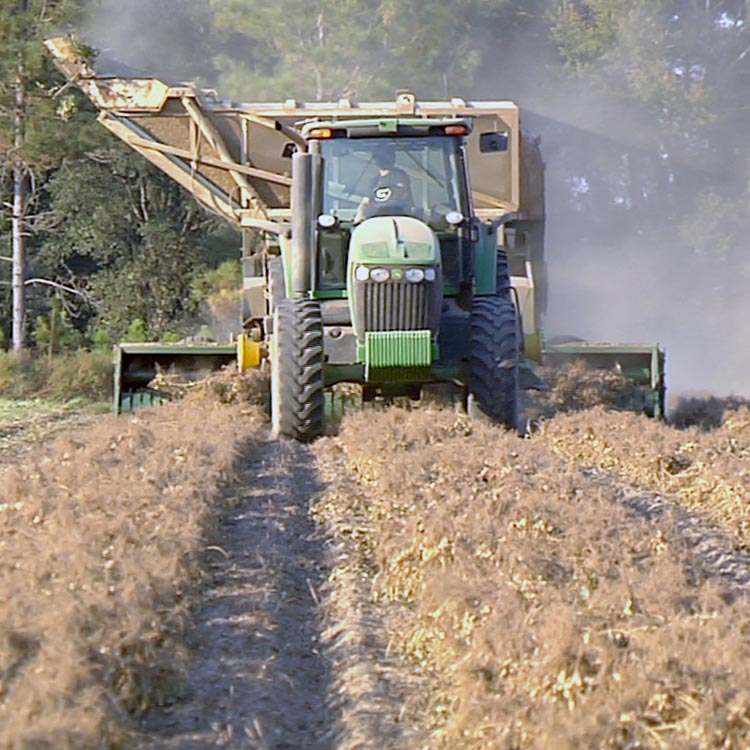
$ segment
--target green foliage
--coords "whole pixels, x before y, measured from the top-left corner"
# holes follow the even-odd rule
[[[224,41],[228,50],[215,59],[221,90],[232,96],[257,100],[291,98],[324,100],[345,97],[392,97],[395,88],[414,87],[425,98],[464,88],[470,82],[479,60],[479,53],[472,39],[473,27],[484,4],[478,0],[463,0],[459,3],[382,0],[373,3],[368,0],[322,0],[312,7],[304,0],[284,0],[274,3],[258,1],[216,0],[212,4],[217,38]]]
[[[193,293],[192,280],[201,263],[201,240],[210,224],[191,199],[169,180],[138,158],[120,147],[108,149],[103,160],[81,159],[66,161],[49,181],[48,188],[51,200],[41,257],[57,277],[84,290],[91,304],[89,314],[93,319],[93,329],[115,342],[125,336],[132,321],[137,318],[144,324],[144,338],[156,340],[167,331],[188,329],[200,305]]]
[[[0,397],[17,399],[42,397],[60,401],[68,401],[79,398],[101,401],[110,399],[113,386],[113,367],[111,353],[81,350],[55,356],[50,360],[43,356],[26,355],[20,358],[12,352],[0,352]]]
[[[204,298],[224,292],[235,292],[242,288],[242,268],[239,260],[228,260],[223,262],[216,268],[206,270],[198,274],[193,281],[193,288],[197,297]]]
[[[92,331],[91,338],[94,350],[96,351],[107,352],[111,350],[114,343],[105,328],[97,327]]]
[[[579,75],[596,82],[601,88],[625,93],[635,100],[648,106],[666,124],[694,126],[710,122],[711,115],[707,93],[702,76],[684,68],[684,55],[691,53],[686,49],[684,36],[675,21],[691,11],[676,7],[673,0],[560,0],[551,17],[551,34],[567,64]]]
[[[582,2],[561,2],[551,15],[553,21],[552,34],[568,64],[580,71],[593,65],[610,52],[617,42],[618,36],[617,14],[614,9],[622,10],[622,2],[618,0],[586,0]]]
[[[113,366],[111,353],[81,350],[75,353],[66,354],[53,358],[47,373],[47,382],[43,394],[56,401],[67,401],[78,398],[82,398],[94,401],[105,401],[111,398],[113,387]]]
[[[17,87],[20,83],[24,92],[21,111],[23,147],[12,154],[20,157],[26,166],[33,169],[46,169],[59,161],[63,154],[71,151],[77,141],[102,140],[101,135],[95,132],[90,106],[85,108],[89,113],[78,116],[79,105],[72,108],[67,104],[68,112],[64,117],[55,96],[63,84],[42,42],[60,24],[76,19],[80,4],[72,0],[26,0],[27,12],[19,12],[19,0],[0,0],[0,156],[4,155],[14,142],[17,128]],[[75,120],[74,127],[68,127],[71,119]],[[73,94],[80,103],[80,94]]]
[[[146,323],[141,319],[137,318],[132,321],[128,327],[124,337],[124,341],[135,343],[147,341]]]
[[[58,296],[50,301],[50,312],[46,315],[37,317],[34,337],[38,350],[46,352],[50,355],[65,351],[71,351],[83,347],[85,342],[83,334],[73,326],[69,312],[64,309]]]

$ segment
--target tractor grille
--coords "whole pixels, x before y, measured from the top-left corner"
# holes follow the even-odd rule
[[[373,332],[390,331],[422,330],[431,328],[429,289],[431,285],[424,283],[414,283],[403,281],[394,281],[378,282],[368,281],[363,284],[364,298],[364,330]]]

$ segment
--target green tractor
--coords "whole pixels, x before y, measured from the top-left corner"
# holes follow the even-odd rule
[[[469,117],[391,117],[315,121],[304,125],[292,161],[292,242],[283,244],[280,257],[268,259],[269,316],[263,323],[270,340],[273,426],[278,434],[307,440],[322,433],[325,389],[341,382],[361,383],[364,398],[405,396],[419,398],[423,386],[432,383],[457,384],[465,394],[468,406],[513,429],[518,426],[520,331],[505,252],[498,248],[498,223],[480,221],[473,210],[465,142],[473,130]],[[489,159],[508,150],[508,132],[483,133]]]
[[[424,388],[439,383],[461,396],[469,413],[480,413],[511,429],[519,429],[519,388],[540,386],[527,362],[579,355],[635,373],[643,387],[643,410],[658,416],[663,409],[663,354],[655,347],[606,347],[588,344],[545,347],[540,326],[546,303],[544,264],[544,168],[537,142],[521,133],[519,110],[512,102],[419,102],[411,92],[399,92],[392,102],[278,103],[236,104],[189,85],[172,86],[156,79],[100,77],[70,39],[60,38],[46,42],[62,71],[98,106],[102,124],[186,188],[205,206],[244,230],[242,330],[235,342],[241,368],[266,364],[270,368],[272,421],[275,434],[308,442],[323,434],[327,399],[337,384],[358,383],[364,399],[405,397],[419,398]],[[120,345],[117,363],[117,409],[150,402],[148,380],[159,368],[197,368],[202,359],[213,369],[235,356],[233,347],[203,345]]]

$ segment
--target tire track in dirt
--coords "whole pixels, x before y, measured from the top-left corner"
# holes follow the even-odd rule
[[[746,596],[750,580],[750,564],[745,525],[747,476],[744,459],[748,455],[747,412],[740,409],[725,415],[725,423],[712,431],[678,430],[666,424],[635,415],[596,410],[576,415],[563,415],[545,424],[530,441],[539,442],[587,476],[607,487],[614,500],[647,520],[667,523],[690,550],[695,574],[714,578]]]
[[[205,550],[210,581],[194,617],[194,626],[189,642],[195,654],[183,700],[146,715],[142,726],[148,737],[138,746],[143,750],[196,750],[208,747],[269,750],[329,750],[332,746],[333,711],[327,706],[331,677],[320,643],[319,590],[326,576],[323,544],[309,515],[309,501],[321,488],[314,469],[310,449],[295,443],[268,440],[250,449],[242,483],[218,526],[220,544]]]

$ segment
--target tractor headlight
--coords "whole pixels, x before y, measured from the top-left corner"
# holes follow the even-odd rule
[[[370,271],[370,277],[373,281],[378,282],[383,282],[387,281],[390,277],[390,273],[387,269],[383,268],[375,268]]]
[[[405,276],[406,280],[413,283],[418,283],[424,280],[425,276],[425,272],[419,268],[411,268],[405,271]]]
[[[329,214],[324,213],[318,216],[318,224],[321,228],[328,229],[335,227],[338,221],[336,216]]]
[[[355,274],[357,281],[367,281],[370,276],[370,269],[366,266],[357,266]]]
[[[433,268],[426,268],[424,271],[424,277],[426,281],[431,282],[435,281],[436,277],[436,270]]]

